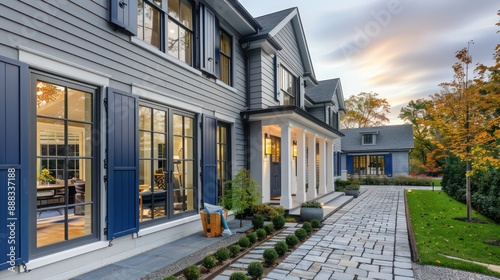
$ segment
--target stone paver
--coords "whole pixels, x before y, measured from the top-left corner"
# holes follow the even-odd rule
[[[277,269],[270,273],[266,279],[290,279],[286,276],[295,276],[303,279],[414,279],[405,214],[403,187],[391,186],[371,186],[360,196],[346,205],[324,221],[324,226],[311,238],[296,250],[281,263]],[[285,276],[284,271],[289,271]]]

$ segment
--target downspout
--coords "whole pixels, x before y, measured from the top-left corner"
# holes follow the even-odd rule
[[[246,158],[245,169],[250,170],[250,137],[249,116],[246,111],[242,116],[243,124],[244,128],[245,150]],[[250,72],[249,74],[250,67],[249,58],[247,50],[248,50],[250,46],[250,42],[247,42],[243,49],[245,57],[245,82],[246,106],[247,110],[250,109]]]

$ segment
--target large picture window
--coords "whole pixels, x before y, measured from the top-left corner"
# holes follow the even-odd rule
[[[385,168],[384,155],[362,155],[360,156],[353,156],[353,175],[385,175]]]
[[[94,183],[93,169],[95,162],[93,136],[95,97],[97,90],[87,86],[42,76],[34,75],[35,80],[36,112],[36,166],[32,169],[36,171],[36,247],[38,248],[86,236],[95,236],[94,220],[96,211],[94,197]]]
[[[138,24],[137,37],[145,42],[154,46],[160,50],[167,53],[189,65],[192,65],[193,49],[193,8],[191,2],[184,0],[138,0]]]
[[[283,105],[287,106],[290,105],[296,105],[297,89],[297,78],[290,73],[284,66],[280,67],[281,71],[280,88],[280,90],[283,95]]]

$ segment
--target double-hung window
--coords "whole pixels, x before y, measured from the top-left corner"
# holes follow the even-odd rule
[[[231,67],[232,45],[232,38],[225,30],[219,29],[220,51],[220,80],[226,84],[231,85],[232,81],[231,76]]]
[[[166,0],[138,0],[137,37],[138,38],[155,47],[162,51],[167,53],[191,66],[193,59],[193,6],[188,0],[168,0],[168,5]]]
[[[283,95],[283,105],[287,106],[288,105],[296,105],[297,89],[297,78],[290,73],[286,68],[282,66],[281,69],[281,78],[280,89]]]

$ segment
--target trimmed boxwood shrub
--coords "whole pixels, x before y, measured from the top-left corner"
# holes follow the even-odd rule
[[[274,248],[268,248],[270,249],[266,249],[263,253],[263,257],[266,264],[270,266],[274,264],[278,258],[278,254]]]
[[[214,255],[217,260],[221,263],[225,261],[230,258],[230,253],[228,249],[226,248],[220,248]]]
[[[303,230],[304,228],[307,233],[311,232],[312,228],[312,226],[310,222],[304,222],[302,226]]]
[[[163,280],[178,280],[178,278],[174,276],[170,276],[163,278]]]
[[[314,228],[316,229],[321,227],[321,225],[319,221],[320,220],[314,219],[311,221],[311,225],[313,229]]]
[[[267,233],[265,229],[261,228],[256,231],[257,236],[259,239],[260,240],[264,239],[267,235]]]
[[[261,279],[262,276],[264,271],[263,265],[259,262],[250,262],[247,268],[247,272],[249,276],[253,279]]]
[[[274,228],[272,224],[266,224],[264,227],[265,230],[268,235],[272,233],[274,230]]]
[[[184,269],[183,273],[184,277],[188,280],[195,280],[199,279],[200,275],[200,271],[197,265],[191,265]]]
[[[304,241],[307,236],[308,235],[306,230],[302,228],[298,228],[300,229],[296,229],[295,232],[296,237],[301,241]]]
[[[285,240],[288,246],[292,247],[298,244],[299,240],[296,235],[291,234],[287,236],[286,236]]]
[[[272,223],[274,227],[275,230],[281,230],[284,226],[286,221],[285,220],[284,216],[276,216],[272,218]]]
[[[252,224],[254,229],[256,230],[264,227],[265,216],[258,214],[254,214],[252,218]]]
[[[284,255],[287,251],[288,253],[288,246],[285,241],[278,241],[274,246],[274,248],[279,255]]]
[[[240,253],[241,249],[240,245],[236,244],[232,244],[234,245],[229,246],[229,248],[228,248],[230,252],[231,257],[235,257]]]
[[[242,248],[246,248],[250,246],[250,242],[248,237],[245,236],[245,237],[240,238],[239,243],[238,241],[239,246],[244,247]]]
[[[271,221],[273,217],[278,216],[282,216],[286,213],[284,207],[265,204],[263,203],[264,204],[253,205],[252,208],[252,213],[255,214],[259,214],[263,216],[264,216],[265,220],[267,220]]]
[[[235,272],[231,274],[229,278],[231,280],[248,280],[248,277],[242,272]]]
[[[253,232],[246,235],[246,238],[247,236],[251,244],[255,243],[257,240],[257,236],[256,232]]]
[[[214,256],[206,256],[202,261],[202,265],[207,269],[210,271],[211,269],[217,265],[216,262],[216,260]]]

